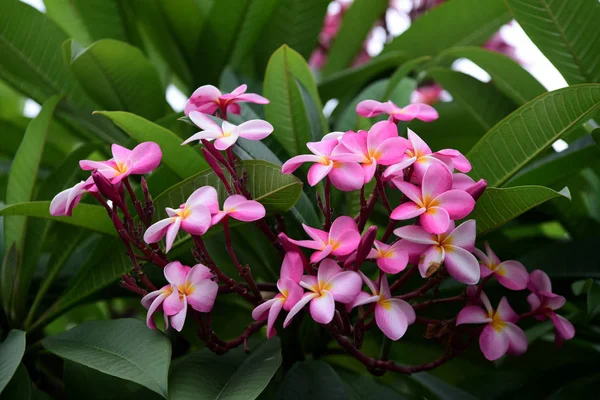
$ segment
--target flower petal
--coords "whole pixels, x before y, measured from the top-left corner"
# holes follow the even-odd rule
[[[276,334],[276,330],[274,325],[280,312],[283,307],[284,302],[279,299],[272,305],[269,311],[268,315],[267,332],[267,338],[271,338]]]
[[[237,133],[232,132],[229,136],[221,137],[217,138],[214,143],[215,148],[218,150],[223,151],[234,145],[238,138],[239,137]]]
[[[332,245],[328,244],[321,250],[315,252],[311,255],[310,260],[313,264],[319,262],[329,256],[332,252]]]
[[[165,235],[167,233],[167,229],[175,222],[176,218],[167,218],[157,222],[152,225],[145,231],[143,239],[147,243],[155,243],[161,240]]]
[[[187,313],[187,296],[183,296],[183,308],[176,314],[170,317],[170,321],[173,328],[179,332],[183,329],[183,325],[184,325]]]
[[[528,344],[527,337],[523,330],[516,325],[512,323],[507,323],[504,329],[505,333],[508,338],[508,345],[507,354],[514,356],[518,356],[524,354],[527,350]]]
[[[377,259],[377,264],[380,269],[385,272],[389,274],[396,274],[404,270],[408,264],[408,253],[404,251],[396,250],[391,257],[381,257]]]
[[[160,146],[153,142],[143,142],[136,146],[128,155],[128,161],[130,161],[132,166],[129,172],[132,174],[146,174],[157,168],[161,161],[162,157],[162,152]]]
[[[512,290],[523,290],[527,287],[529,276],[526,269],[520,262],[509,260],[501,263],[495,272],[497,281],[505,287]]]
[[[186,278],[187,282],[195,283],[199,282],[203,280],[211,279],[214,275],[212,271],[207,267],[200,263],[195,265],[190,269]]]
[[[251,140],[261,140],[268,136],[272,133],[274,129],[272,125],[266,121],[262,120],[251,120],[238,125],[239,136],[246,139]]]
[[[384,120],[376,123],[369,129],[367,137],[367,148],[370,150],[374,150],[380,147],[383,143],[392,138],[401,139],[401,142],[407,139],[398,137],[398,129],[395,123],[388,120]],[[404,144],[404,149],[405,150],[408,145]],[[405,153],[402,150],[401,154]]]
[[[163,310],[165,315],[169,316],[174,315],[181,311],[184,305],[183,301],[180,297],[179,292],[176,287],[172,287],[172,292],[167,296],[163,302]]]
[[[519,316],[512,308],[508,302],[506,296],[503,296],[496,310],[496,312],[503,320],[508,322],[515,323],[519,320]]]
[[[490,324],[483,329],[479,339],[480,347],[484,355],[488,360],[493,361],[498,359],[504,355],[507,352],[509,343],[505,330],[495,330]]]
[[[309,150],[316,155],[330,157],[334,150],[338,145],[338,139],[323,139],[318,142],[308,142],[306,145]]]
[[[399,237],[414,243],[424,244],[431,245],[437,245],[438,243],[437,236],[424,230],[424,229],[419,226],[413,225],[408,225],[396,229],[392,232]]]
[[[438,196],[434,200],[438,207],[444,208],[448,213],[451,219],[456,220],[464,218],[473,211],[475,204],[475,200],[465,191],[453,189],[455,190],[450,190]]]
[[[555,327],[558,335],[564,339],[569,340],[573,338],[575,334],[575,329],[571,323],[565,318],[555,313],[552,312],[551,319]]]
[[[373,100],[364,100],[357,104],[356,113],[360,116],[364,117],[369,118],[379,115],[384,112],[381,108],[383,103]]]
[[[246,200],[244,197],[244,200],[236,204],[228,210],[229,215],[233,218],[242,221],[246,222],[250,222],[258,220],[262,218],[266,215],[266,211],[263,205],[257,201],[251,200]]]
[[[475,324],[488,323],[492,321],[488,316],[485,310],[478,306],[467,306],[460,311],[457,317],[456,325],[467,324]]]
[[[184,284],[188,275],[191,270],[189,266],[182,265],[179,261],[175,261],[166,265],[163,271],[166,279],[170,284],[177,286]]]
[[[430,148],[415,132],[408,128],[407,133],[408,138],[411,143],[413,150],[420,155],[425,155],[433,153]]]
[[[450,218],[447,211],[443,208],[439,207],[429,207],[425,212],[420,215],[420,222],[423,228],[428,232],[435,234],[440,234],[446,232],[449,226],[450,222]]]
[[[421,189],[423,198],[435,199],[443,193],[449,191],[452,186],[452,176],[445,167],[438,164],[432,164],[427,170],[423,176],[422,187]]]
[[[401,113],[394,114],[393,117],[401,121],[410,121],[414,119],[418,119],[425,122],[431,122],[439,118],[438,112],[431,106],[427,104],[419,103],[413,103],[403,108]]]
[[[210,111],[206,110],[206,112],[212,114],[218,107],[215,102],[221,94],[221,92],[215,86],[211,85],[205,85],[196,89],[186,104],[184,109],[185,115],[189,115],[192,111],[200,109],[205,109],[207,104],[210,104],[214,106],[214,110]]]
[[[252,318],[257,321],[266,319],[267,318],[269,309],[271,308],[273,304],[277,302],[281,302],[281,298],[273,298],[262,303],[253,309],[252,314]]]
[[[285,328],[290,324],[293,317],[309,302],[313,299],[319,295],[316,293],[305,293],[300,300],[294,306],[289,312],[285,320],[284,321],[283,327]]]
[[[345,271],[333,260],[331,259],[326,259],[321,262],[318,269],[317,275],[319,282],[323,282],[323,283],[327,282],[336,275],[341,273]]]
[[[359,274],[353,271],[345,271],[340,273],[339,273],[332,277],[327,282],[328,292],[330,292],[334,300],[345,304],[353,302],[356,297],[361,290],[362,284],[362,280]]]
[[[446,238],[443,242],[455,246],[460,247],[468,251],[473,252],[475,248],[476,230],[476,220],[469,220],[464,222],[453,230]]]
[[[153,298],[153,300],[149,306],[146,319],[146,323],[148,327],[152,329],[156,329],[156,325],[153,318],[153,315],[163,302],[166,296],[161,289],[156,291],[152,292],[147,295],[142,299],[142,304],[146,301],[151,298]],[[157,292],[159,294],[156,296]]]
[[[333,319],[335,311],[335,304],[333,296],[329,291],[324,290],[321,295],[316,297],[311,300],[310,305],[310,313],[315,322],[322,324],[326,324],[330,323]]]
[[[317,163],[313,164],[309,169],[307,176],[308,181],[311,186],[315,186],[319,182],[326,176],[328,175],[333,168],[334,163],[330,162],[329,164],[325,164]]]
[[[218,202],[218,196],[217,192],[215,188],[211,186],[204,186],[197,189],[190,195],[185,203],[187,207],[193,207],[197,205],[202,205],[208,208],[211,214],[217,213],[219,205]]]
[[[423,278],[427,278],[439,270],[444,259],[445,254],[444,249],[440,246],[432,245],[421,255],[418,266],[420,273]]]
[[[404,335],[408,327],[408,320],[401,307],[395,304],[395,299],[382,300],[376,305],[375,312],[375,318],[377,325],[386,336],[392,340],[398,340]]]
[[[408,203],[403,203],[394,209],[390,215],[390,219],[397,220],[404,220],[414,218],[421,215],[427,211],[426,207],[421,207],[414,203],[406,202]]]
[[[471,170],[472,166],[468,160],[463,154],[456,150],[452,149],[444,149],[434,153],[435,156],[439,155],[450,158],[455,168],[461,172],[467,173]]]
[[[301,155],[293,157],[288,160],[283,164],[282,169],[282,174],[290,174],[294,172],[299,166],[306,162],[319,162],[322,157],[315,155],[310,155]]]
[[[207,230],[211,227],[211,214],[208,208],[200,204],[194,206],[193,210],[190,213],[186,218],[177,218],[181,220],[180,227],[185,231],[193,235],[201,235],[205,234]]]
[[[396,163],[401,160],[408,146],[408,141],[401,137],[396,137],[387,140],[382,143],[376,150],[376,154],[379,153],[381,154],[377,157],[378,164],[383,165],[391,165]]]
[[[197,111],[191,111],[189,115],[190,120],[198,127],[205,131],[222,134],[222,128],[218,125],[207,115]]]
[[[529,290],[535,293],[552,293],[552,288],[550,279],[546,273],[541,270],[533,270],[529,275],[529,281],[528,286]]]
[[[244,94],[238,95],[236,100],[238,101],[251,102],[257,104],[268,104],[269,100],[264,97],[257,94],[251,93],[246,93]]]
[[[419,205],[423,204],[422,200],[423,198],[422,192],[420,188],[408,182],[398,181],[396,184],[397,188],[413,202]]]
[[[167,228],[166,235],[165,243],[166,245],[165,251],[167,254],[170,250],[177,235],[178,234],[181,223],[181,219],[182,218],[179,217],[175,218],[172,224]]]
[[[454,246],[444,246],[445,254],[444,264],[448,272],[453,278],[459,282],[471,285],[476,284],[480,279],[480,268],[477,259],[468,251],[460,247]]]
[[[218,291],[218,284],[210,279],[205,279],[193,284],[194,289],[193,293],[187,295],[187,300],[190,306],[197,311],[202,312],[210,312],[213,308]]]
[[[364,185],[363,169],[357,162],[345,162],[335,161],[332,168],[328,174],[332,184],[338,189],[342,191],[354,191],[359,189]]]
[[[286,252],[281,266],[280,279],[289,279],[297,283],[301,280],[303,272],[303,264],[302,259],[299,253],[294,251]]]

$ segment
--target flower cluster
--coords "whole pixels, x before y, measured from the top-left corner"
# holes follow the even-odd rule
[[[51,215],[70,215],[84,193],[89,192],[105,207],[131,261],[133,271],[122,276],[121,286],[142,296],[142,304],[147,310],[147,325],[155,330],[154,314],[163,312],[165,325],[181,331],[189,315],[198,325],[198,334],[210,349],[220,354],[247,341],[248,336],[266,325],[267,338],[275,335],[278,318],[285,311],[282,327],[287,328],[298,314],[306,310],[315,322],[326,326],[334,339],[346,350],[373,371],[390,370],[406,373],[433,368],[438,362],[412,368],[369,357],[360,351],[363,336],[375,325],[390,340],[400,340],[413,323],[427,323],[429,332],[452,324],[452,335],[478,335],[483,356],[494,361],[505,354],[518,355],[527,351],[527,338],[518,323],[525,318],[550,319],[555,326],[557,344],[574,336],[574,329],[569,321],[555,312],[565,304],[565,298],[553,293],[548,275],[539,270],[529,273],[519,261],[501,261],[486,242],[481,250],[476,248],[476,221],[468,218],[487,185],[484,179],[476,182],[467,175],[472,165],[457,149],[432,150],[422,138],[408,128],[405,138],[398,130],[397,122],[418,119],[428,122],[439,118],[434,108],[420,103],[401,108],[390,102],[366,100],[357,105],[356,113],[368,118],[387,113],[390,118],[377,122],[367,131],[332,132],[307,145],[312,154],[294,156],[282,165],[282,174],[291,174],[304,163],[311,163],[306,180],[313,186],[326,181],[318,204],[323,216],[323,226],[302,225],[307,238],[288,237],[281,216],[267,217],[266,208],[246,189],[246,177],[231,149],[238,139],[262,140],[274,130],[267,121],[251,120],[236,126],[227,121],[227,113],[240,113],[239,101],[263,104],[269,101],[258,95],[245,93],[245,84],[229,95],[211,86],[200,87],[191,97],[185,110],[191,122],[202,130],[181,143],[202,142],[202,153],[228,195],[221,206],[216,187],[205,186],[195,189],[183,204],[165,208],[167,217],[154,222],[154,204],[143,176],[140,181],[145,202],[138,200],[128,176],[148,174],[158,167],[163,156],[157,143],[143,142],[131,150],[113,144],[112,158],[106,161],[81,160],[81,169],[92,172],[90,178],[56,195],[50,206]],[[254,223],[283,257],[279,279],[276,283],[256,283],[250,267],[239,261],[232,244],[229,219]],[[237,338],[227,343],[216,336],[210,325],[210,316],[218,294],[235,293],[252,303],[254,322]],[[216,224],[222,225],[226,250],[239,273],[240,281],[226,275],[211,257],[202,238]],[[529,290],[530,311],[518,315],[504,296],[495,310],[483,289],[493,277],[503,287],[512,291]],[[192,236],[197,264],[191,268],[167,257],[180,230]],[[360,212],[355,216],[333,214],[330,185],[344,192],[356,192],[360,199]],[[436,320],[416,315],[433,304],[451,302],[465,305],[455,318]],[[467,286],[460,295],[446,298],[425,298],[449,277]],[[140,260],[162,267],[167,284],[155,286],[143,272]],[[381,203],[390,221],[382,234],[375,225],[365,229],[377,203]],[[465,350],[449,338],[443,362]],[[414,278],[423,280],[421,287],[407,292],[402,285]],[[366,185],[374,180],[374,188],[367,200]],[[137,214],[135,219],[128,209],[129,199]],[[213,114],[217,114],[224,120],[219,127]],[[464,324],[477,324],[476,329],[466,329]],[[164,252],[158,243],[165,237]],[[394,205],[388,198],[399,199]]]

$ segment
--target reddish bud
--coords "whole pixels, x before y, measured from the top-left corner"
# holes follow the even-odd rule
[[[483,179],[481,179],[478,181],[472,186],[466,189],[466,192],[470,194],[473,198],[473,199],[477,201],[481,195],[482,195],[487,187],[487,181]]]
[[[359,267],[366,258],[371,250],[375,241],[377,233],[377,226],[371,226],[363,235],[357,249],[355,263],[355,270],[359,268]]]
[[[106,198],[114,203],[117,207],[123,208],[123,204],[121,194],[118,187],[112,183],[100,173],[95,170],[92,174],[92,178],[99,192]],[[121,189],[122,192],[122,186]]]

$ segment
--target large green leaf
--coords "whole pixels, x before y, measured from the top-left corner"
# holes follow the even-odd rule
[[[240,347],[222,356],[217,355],[207,350],[190,354],[174,364],[169,382],[169,399],[175,400],[210,399],[229,400],[255,400],[265,388],[280,366],[282,361],[279,338],[264,341],[255,348],[252,348],[250,354],[246,355]]]
[[[33,195],[34,188],[50,122],[61,96],[55,96],[48,100],[43,106],[39,114],[29,125],[13,161],[7,185],[6,204],[14,204],[30,201]],[[25,231],[26,219],[22,217],[4,219],[5,243],[5,248],[9,249],[14,242],[17,246],[17,250],[21,252]]]
[[[7,120],[12,120],[10,119],[21,117],[23,113],[24,108],[25,98],[3,82],[0,80],[0,118]]]
[[[363,117],[359,117],[356,113],[356,107],[358,103],[364,100],[371,99],[381,98],[384,94],[388,85],[388,80],[378,80],[380,81],[373,82],[359,93],[344,110],[340,115],[335,124],[335,131],[341,131],[367,129],[370,127],[369,120]]]
[[[473,166],[472,178],[476,179],[485,178],[490,186],[502,186],[514,175],[528,163],[564,134],[576,127],[587,118],[592,117],[598,110],[600,106],[600,85],[593,84],[568,87],[542,95],[524,105],[494,126],[473,148],[467,155]]]
[[[434,56],[443,51],[452,47],[483,44],[488,38],[510,19],[510,15],[503,0],[490,0],[483,2],[479,0],[454,0],[437,6],[426,14],[415,20],[409,29],[384,47],[384,52],[395,50],[405,52],[412,58],[423,56]]]
[[[450,92],[454,101],[458,103],[480,124],[484,131],[487,131],[506,116],[515,110],[516,106],[512,101],[501,93],[492,85],[488,83],[484,83],[466,74],[445,68],[431,68],[428,72],[442,87]]]
[[[600,33],[597,28],[597,22],[600,18],[600,4],[595,0],[580,0],[572,2],[568,2],[561,0],[505,0],[513,16],[537,46],[561,73],[568,83],[573,84],[591,82],[600,82]]]
[[[160,146],[163,153],[162,161],[178,175],[182,178],[187,178],[208,167],[202,156],[190,146],[181,146],[182,140],[174,133],[158,125],[139,116],[126,112],[111,112],[103,111],[96,113],[106,117],[113,121],[116,125],[122,129],[137,142],[151,141],[155,142]]]
[[[327,61],[322,71],[323,75],[326,76],[350,66],[352,62],[361,49],[368,34],[377,20],[384,16],[389,4],[389,0],[355,0],[344,14],[340,27],[327,54]]]
[[[509,221],[540,204],[553,198],[561,196],[570,200],[570,194],[568,188],[565,188],[559,192],[553,190],[542,186],[521,186],[509,188],[488,188],[478,200],[474,212],[468,217],[477,220],[477,230],[478,234],[483,234],[491,231],[503,225]]]
[[[97,40],[108,38],[125,41],[127,37],[123,19],[120,12],[118,0],[44,0],[47,14],[55,21],[72,37],[79,42],[86,46]]]
[[[265,106],[266,119],[274,126],[274,137],[292,156],[305,152],[305,143],[311,141],[309,113],[302,97],[302,88],[297,84],[296,80],[304,87],[314,102],[318,110],[322,110],[322,106],[314,79],[311,72],[302,56],[285,44],[272,55],[265,74],[264,89],[264,94],[271,102]],[[323,131],[327,131],[327,124],[321,112],[319,118]]]
[[[328,364],[322,361],[307,361],[300,362],[293,366],[287,374],[279,389],[279,398],[283,400],[304,399],[346,400],[347,396],[342,382],[340,378],[333,368]]]
[[[164,115],[167,108],[164,93],[159,76],[154,66],[139,49],[127,43],[111,39],[104,39],[96,42],[84,49],[80,49],[74,41],[67,41],[63,48],[71,70],[81,86],[102,108],[118,111],[128,111],[148,119],[156,119]]]
[[[333,98],[339,98],[346,95],[352,94],[357,91],[374,77],[386,71],[394,68],[406,60],[406,56],[402,53],[398,52],[390,52],[390,53],[376,57],[364,64],[357,67],[342,70],[332,74],[321,81],[318,86],[320,95],[323,100],[327,100]],[[409,61],[397,68],[401,68],[410,64],[410,68],[403,74],[406,75],[415,65]]]
[[[24,354],[26,345],[25,332],[18,330],[11,330],[8,335],[2,343],[0,343],[0,394],[2,392],[13,376],[19,365]]]
[[[431,57],[427,56],[423,56],[406,62],[399,66],[394,72],[391,76],[388,81],[388,85],[385,91],[380,100],[385,101],[390,100],[392,93],[400,82],[405,79],[408,74],[422,64],[431,59]]]
[[[50,201],[37,201],[33,202],[28,202],[20,203],[8,206],[0,210],[0,216],[18,216],[43,218],[77,226],[101,233],[116,236],[117,234],[105,209],[101,206],[86,204],[78,204],[74,209],[71,217],[65,216],[52,216],[49,212]]]
[[[31,400],[35,399],[33,396],[32,384],[24,364],[20,363],[17,368],[12,378],[4,390],[0,392],[0,400],[11,400],[15,399],[24,400]]]
[[[492,79],[492,83],[502,92],[520,106],[540,95],[546,91],[543,85],[513,59],[501,53],[477,47],[467,47],[452,48],[439,55],[442,60],[462,58],[467,58],[489,73]]]
[[[107,321],[94,321],[85,323],[61,334],[45,338],[42,343],[47,350],[61,357],[81,364],[107,374],[138,383],[167,398],[168,374],[171,355],[171,347],[169,341],[162,333],[154,331],[148,328],[143,321],[131,319],[120,319]]]
[[[596,145],[591,136],[588,135],[570,144],[568,148],[558,153],[551,154],[533,162],[527,166],[514,176],[507,182],[506,186],[516,186],[528,184],[534,184],[548,186],[565,179],[569,178],[582,169],[600,160],[600,150]]]

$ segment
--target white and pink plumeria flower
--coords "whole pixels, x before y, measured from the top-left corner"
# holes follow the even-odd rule
[[[421,276],[425,278],[430,276],[438,270],[444,264],[449,274],[459,282],[471,285],[476,284],[480,278],[480,266],[472,252],[475,248],[476,226],[475,220],[469,220],[454,228],[454,222],[451,222],[446,232],[439,234],[431,234],[419,226],[411,225],[401,227],[394,230],[394,234],[412,243],[427,246],[421,256],[418,266]]]
[[[375,320],[377,325],[384,334],[392,340],[398,340],[404,335],[409,325],[415,322],[416,316],[414,310],[410,304],[403,300],[392,297],[387,279],[384,274],[381,278],[378,284],[367,277],[361,272],[359,272],[364,282],[372,293],[360,292],[352,303],[348,305],[349,309],[365,304],[376,303],[375,308]]]
[[[302,297],[304,291],[299,284],[302,278],[303,272],[303,262],[299,252],[287,252],[282,263],[280,274],[280,278],[277,282],[277,286],[279,293],[273,298],[264,302],[255,308],[252,313],[253,320],[262,320],[267,319],[267,338],[273,337],[276,333],[274,326],[276,320],[282,309],[289,311],[295,306]]]
[[[289,312],[284,322],[284,327],[288,326],[295,315],[306,305],[310,303],[309,310],[312,317],[315,321],[321,324],[328,324],[333,320],[336,301],[345,304],[351,303],[356,297],[361,290],[362,282],[360,275],[356,272],[352,271],[344,271],[333,259],[324,259],[319,266],[317,276],[309,275],[304,275],[300,283],[301,286],[308,290]]]
[[[222,94],[219,89],[212,85],[205,85],[197,88],[187,102],[184,109],[185,115],[189,115],[194,111],[206,114],[214,114],[218,109],[226,113],[241,114],[241,109],[238,103],[245,102],[249,102],[257,104],[268,104],[269,100],[257,94],[250,93],[246,93],[247,85],[243,84],[238,87],[228,94]]]
[[[407,245],[409,242],[403,240],[399,240],[390,245],[377,240],[374,240],[374,247],[367,256],[367,259],[372,259],[376,260],[377,265],[383,272],[391,274],[396,274],[402,271],[407,267],[409,260],[409,252],[410,250]]]
[[[315,250],[317,250],[311,255],[310,260],[313,264],[320,261],[331,255],[336,256],[346,256],[355,251],[360,241],[360,234],[356,223],[353,218],[346,216],[342,216],[334,220],[328,232],[302,224],[305,231],[313,240],[299,240],[289,239],[290,242],[299,246]]]
[[[218,125],[207,115],[197,111],[192,111],[189,115],[190,120],[197,126],[203,130],[193,135],[183,142],[182,145],[195,141],[207,140],[208,141],[214,141],[214,145],[217,150],[225,150],[235,144],[239,137],[251,140],[261,140],[270,135],[273,131],[273,126],[266,121],[257,119],[244,122],[237,126],[227,121],[223,121],[221,126]]]
[[[532,311],[537,311],[536,319],[541,320],[550,319],[555,327],[556,333],[556,342],[559,346],[565,340],[569,340],[573,338],[575,334],[575,329],[570,321],[555,312],[555,310],[560,309],[566,302],[565,298],[552,292],[551,281],[547,274],[540,270],[535,270],[530,273],[529,278],[528,288],[531,292],[527,299]]]
[[[162,156],[161,148],[155,142],[144,142],[137,145],[132,151],[116,144],[112,144],[112,150],[113,158],[107,161],[80,160],[80,167],[84,170],[96,170],[113,184],[117,184],[123,179],[130,175],[136,175],[149,173],[159,166]]]
[[[506,297],[502,297],[497,309],[493,309],[488,298],[485,293],[481,293],[481,301],[486,309],[479,306],[467,306],[460,311],[457,318],[456,325],[467,324],[486,324],[479,338],[480,347],[484,355],[488,360],[493,361],[498,359],[507,353],[514,356],[522,354],[526,352],[528,345],[527,338],[523,330],[515,324],[520,318],[514,311],[509,304]]]
[[[230,217],[240,221],[249,222],[257,221],[266,215],[266,211],[263,205],[256,201],[247,199],[241,195],[230,195],[225,201],[223,205],[223,210],[219,211],[212,216],[212,225],[216,224],[226,217]]]
[[[475,201],[472,196],[462,190],[452,189],[452,176],[446,168],[438,164],[432,164],[424,174],[421,187],[402,181],[394,181],[399,190],[411,200],[395,208],[390,215],[390,219],[401,220],[411,219],[419,216],[422,227],[429,233],[440,234],[447,230],[451,220],[457,220],[465,217],[474,209]]]
[[[403,108],[390,101],[382,102],[374,100],[364,100],[359,103],[356,108],[356,111],[359,116],[369,118],[377,116],[381,114],[386,114],[390,116],[390,120],[395,122],[402,121],[408,122],[417,119],[427,122],[431,122],[439,118],[438,112],[431,105],[420,103],[410,104]]]
[[[364,185],[363,170],[359,164],[355,161],[342,161],[332,156],[334,149],[338,146],[341,136],[324,139],[319,142],[310,142],[306,144],[307,148],[314,154],[300,155],[291,158],[282,165],[282,174],[291,174],[304,163],[313,163],[308,172],[307,178],[309,185],[314,186],[327,176],[333,185],[338,189],[342,191],[352,191],[360,189]]]
[[[529,280],[529,276],[526,269],[520,262],[512,260],[501,262],[500,260],[490,247],[487,241],[484,243],[485,253],[477,248],[472,251],[480,261],[481,278],[485,278],[491,275],[495,276],[496,280],[503,286],[511,290],[522,290],[526,288]]]
[[[404,138],[398,136],[397,126],[390,121],[380,121],[372,126],[369,131],[349,132],[345,133],[341,138],[340,144],[336,146],[332,153],[333,158],[340,161],[349,162],[357,162],[361,165],[364,177],[363,184],[370,182],[373,178],[378,165],[383,165],[385,166],[393,164],[404,155],[408,146],[408,141]]]
[[[188,305],[197,311],[206,313],[212,310],[218,291],[218,284],[212,280],[213,274],[205,265],[198,264],[191,268],[176,261],[165,266],[164,274],[169,284],[144,296],[141,303],[148,311],[146,322],[149,328],[157,329],[152,315],[161,307],[165,317],[165,324],[168,328],[168,320],[177,331],[182,331],[187,313]]]

